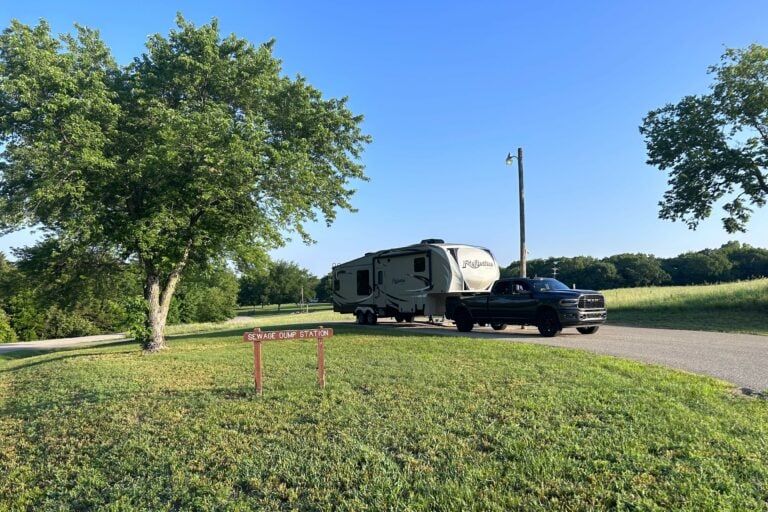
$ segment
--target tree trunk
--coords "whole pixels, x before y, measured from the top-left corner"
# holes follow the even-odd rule
[[[150,337],[145,347],[146,352],[155,352],[167,348],[164,336],[164,331],[167,315],[167,311],[163,312],[161,306],[161,289],[159,276],[150,274],[147,278],[146,290],[145,294],[148,305],[147,316],[147,325],[150,331]]]
[[[171,273],[164,289],[161,285],[161,278],[156,274],[149,274],[147,278],[146,290],[145,294],[148,305],[147,318],[147,323],[150,333],[149,339],[145,347],[145,352],[156,352],[168,348],[165,342],[164,332],[171,301],[180,277],[180,270]]]

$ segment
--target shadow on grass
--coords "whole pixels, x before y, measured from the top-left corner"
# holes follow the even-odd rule
[[[258,307],[255,309],[237,309],[237,316],[243,316],[256,318],[266,316],[284,315],[307,312],[307,308],[300,308],[294,305],[284,305],[279,311],[273,307],[262,309]],[[310,304],[308,310],[309,313],[326,311],[331,311],[332,307],[331,304],[322,303],[318,304]]]
[[[132,351],[116,351],[111,353],[118,354],[135,353],[141,350],[133,340],[119,340],[119,341],[100,343],[99,345],[63,347],[49,350],[21,350],[0,354],[0,361],[6,360],[9,361],[27,359],[40,356],[78,351],[89,350],[104,348],[114,348],[124,346],[126,347],[131,346],[136,349]],[[0,373],[6,373],[29,367],[66,359],[90,356],[95,354],[92,352],[80,354],[64,355],[57,357],[50,357],[5,369],[0,369]]]

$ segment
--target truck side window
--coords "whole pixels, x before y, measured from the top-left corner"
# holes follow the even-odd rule
[[[511,293],[510,287],[510,283],[505,281],[501,281],[503,282],[498,282],[493,291],[494,294],[499,295],[507,295]]]
[[[357,277],[357,295],[366,295],[370,294],[371,288],[369,283],[370,275],[368,270],[359,270],[356,275]]]
[[[426,269],[426,261],[424,257],[414,258],[414,272],[424,272]]]

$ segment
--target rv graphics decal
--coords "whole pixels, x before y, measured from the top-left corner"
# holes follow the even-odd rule
[[[494,267],[494,262],[487,260],[477,260],[479,259],[469,260],[465,259],[462,263],[462,268],[466,268],[477,269],[481,267]]]

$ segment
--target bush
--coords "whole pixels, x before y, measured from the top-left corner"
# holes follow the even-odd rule
[[[17,336],[15,332],[11,327],[8,315],[6,313],[4,310],[0,309],[0,343],[10,343],[18,341]]]
[[[75,337],[99,334],[98,327],[78,313],[65,311],[55,306],[51,306],[46,312],[44,316],[44,322],[41,334],[42,339],[49,339]]]

